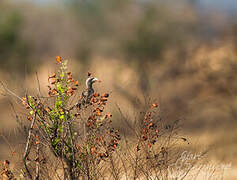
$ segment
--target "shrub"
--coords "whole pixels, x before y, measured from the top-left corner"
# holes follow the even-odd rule
[[[109,94],[107,93],[100,94],[91,90],[89,86],[82,94],[75,104],[73,101],[77,97],[79,82],[73,78],[72,73],[67,70],[67,61],[58,56],[56,59],[58,68],[58,71],[48,77],[48,93],[45,97],[38,87],[38,95],[32,96],[27,94],[22,99],[3,86],[6,92],[20,99],[27,113],[26,117],[29,127],[19,121],[22,128],[26,130],[27,134],[23,157],[21,154],[22,164],[15,176],[24,179],[120,179],[167,179],[171,178],[180,179],[184,179],[191,170],[201,160],[198,158],[183,158],[183,152],[177,145],[178,141],[188,142],[186,138],[180,136],[178,132],[178,121],[168,125],[161,115],[159,105],[156,103],[149,102],[144,112],[140,112],[139,118],[132,123],[122,112],[118,107],[122,118],[134,136],[128,138],[126,134],[122,135],[112,126],[111,113],[105,112]],[[1,175],[10,179],[15,179],[14,175],[9,167],[10,161],[4,160],[2,167],[2,171]],[[88,72],[88,79],[94,79]]]

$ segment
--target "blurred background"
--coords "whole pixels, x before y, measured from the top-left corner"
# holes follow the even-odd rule
[[[0,0],[0,80],[7,84],[8,88],[22,96],[26,91],[34,93],[37,89],[36,71],[38,75],[42,91],[47,91],[47,77],[54,72],[55,56],[59,55],[69,60],[69,68],[79,81],[83,90],[88,71],[103,81],[95,86],[95,90],[111,92],[110,109],[114,115],[114,125],[123,130],[124,125],[119,120],[118,105],[127,116],[143,110],[149,97],[158,103],[167,123],[181,119],[182,132],[189,140],[191,148],[210,149],[209,157],[213,160],[223,163],[233,163],[226,179],[235,179],[237,175],[237,130],[237,0],[181,0],[177,1],[165,0],[54,0]],[[0,132],[8,135],[10,143],[18,142],[20,135],[15,131],[17,124],[9,98],[0,94]],[[0,137],[0,159],[8,158],[8,144]]]

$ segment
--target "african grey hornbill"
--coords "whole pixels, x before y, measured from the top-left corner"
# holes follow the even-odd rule
[[[83,91],[80,99],[77,105],[80,109],[81,107],[82,106],[88,104],[89,104],[92,97],[94,93],[93,84],[98,81],[99,82],[101,81],[94,77],[89,77],[88,79],[87,77],[86,84],[87,89]]]

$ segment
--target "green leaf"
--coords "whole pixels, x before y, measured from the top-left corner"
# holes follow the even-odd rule
[[[65,76],[64,73],[61,73],[60,76],[62,78]]]
[[[60,126],[59,129],[60,133],[63,133],[63,127]]]
[[[61,100],[57,100],[56,103],[56,108],[64,106],[63,105]]]
[[[62,115],[58,118],[63,119],[66,117],[63,115]]]
[[[86,147],[87,153],[90,153],[90,149],[88,144]]]
[[[56,138],[55,141],[52,142],[52,145],[55,146],[59,143],[60,139],[58,138]]]
[[[81,169],[82,169],[82,166],[80,162],[78,161],[77,160],[76,166]]]
[[[37,113],[40,114],[40,110],[38,108]]]

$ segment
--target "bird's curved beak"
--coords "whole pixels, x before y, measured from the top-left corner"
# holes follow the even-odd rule
[[[102,81],[97,78],[94,78],[93,82],[99,82],[100,83]]]

